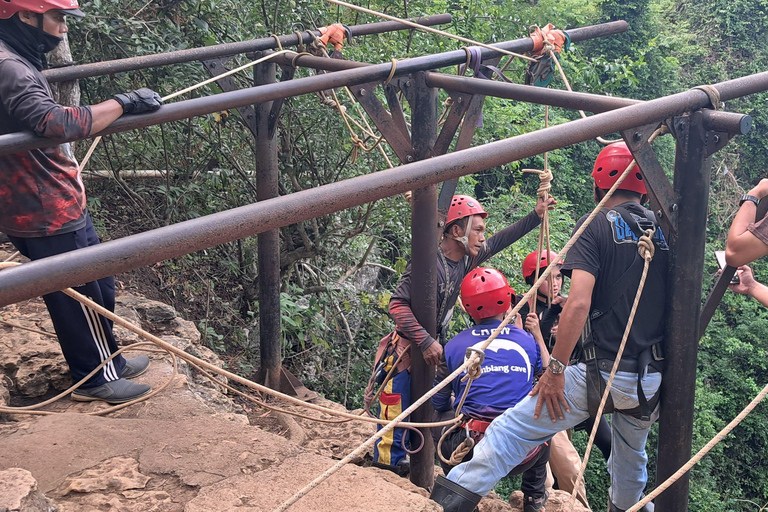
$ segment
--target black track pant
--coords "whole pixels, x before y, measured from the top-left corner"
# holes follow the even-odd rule
[[[72,377],[75,382],[83,378],[114,352],[118,350],[112,331],[112,322],[102,317],[85,306],[61,292],[54,292],[43,297],[53,323],[64,356],[69,366]],[[46,237],[32,238],[8,237],[21,254],[33,260],[37,260],[97,244],[99,240],[88,215],[85,227],[73,232]],[[74,289],[109,310],[114,312],[115,302],[114,277],[107,277],[94,282],[87,283]],[[120,378],[126,360],[119,355],[111,361],[84,384],[83,388],[95,387]]]

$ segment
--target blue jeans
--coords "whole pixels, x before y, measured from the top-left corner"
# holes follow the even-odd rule
[[[566,367],[564,393],[570,409],[570,413],[564,413],[564,419],[553,423],[545,406],[538,421],[533,419],[537,398],[529,396],[494,420],[486,432],[485,436],[474,449],[474,455],[471,461],[460,464],[449,473],[448,478],[469,490],[484,496],[495,486],[497,482],[522,461],[530,450],[551,438],[555,433],[573,427],[589,417],[587,407],[586,368],[584,364]],[[658,406],[647,422],[619,412],[613,413],[611,421],[613,447],[608,463],[608,470],[611,476],[610,499],[618,508],[626,510],[641,499],[647,480],[647,459],[645,447],[649,430],[658,417]],[[617,372],[613,382],[611,394],[616,408],[630,409],[639,405],[637,394],[637,373]],[[648,373],[643,377],[642,386],[648,400],[658,392],[662,378],[661,373]],[[610,374],[602,372],[606,381]]]

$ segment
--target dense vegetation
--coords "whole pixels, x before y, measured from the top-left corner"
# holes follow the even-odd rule
[[[485,42],[525,37],[529,25],[552,23],[561,29],[625,18],[631,25],[625,35],[573,45],[561,60],[575,90],[647,99],[761,71],[768,65],[768,4],[763,0],[672,0],[600,1],[426,0],[395,2],[371,0],[368,7],[400,16],[449,12],[454,16],[449,31]],[[359,406],[376,342],[393,327],[385,311],[389,296],[409,255],[410,206],[401,198],[395,197],[281,229],[283,357],[287,366],[309,386],[350,407]],[[113,238],[255,202],[254,172],[258,166],[251,136],[234,110],[106,138],[89,165],[92,170],[159,169],[167,172],[163,179],[138,181],[117,179],[89,183],[91,209],[104,238]],[[338,21],[353,25],[377,20],[315,0],[238,2],[230,0],[144,1],[91,0],[83,4],[89,16],[71,25],[70,39],[76,61],[99,61],[248,39],[326,25]],[[231,368],[248,375],[258,364],[258,300],[255,238],[234,242],[121,277],[129,283],[144,279],[200,326],[207,344],[225,356]],[[768,313],[755,302],[729,293],[701,342],[693,445],[696,451],[740,410],[768,380]],[[379,152],[362,153],[353,161],[349,135],[336,112],[320,104],[315,95],[287,101],[280,122],[280,192],[284,194],[387,168]],[[763,405],[692,471],[691,511],[761,511],[768,503],[768,464],[765,459],[768,416]],[[736,139],[714,157],[707,254],[721,247],[739,195],[764,174],[767,94],[758,94],[729,103],[726,109],[753,115],[755,127],[750,135]],[[543,167],[542,156],[462,179],[459,192],[477,195],[491,213],[491,232],[524,215],[532,206],[538,180],[520,170]],[[591,142],[549,153],[559,207],[552,218],[553,244],[559,247],[567,238],[575,220],[592,206],[589,172],[600,144]],[[199,62],[83,80],[84,103],[95,103],[130,88],[146,85],[165,95],[208,78]],[[404,32],[361,38],[345,49],[345,58],[374,62],[460,48],[460,43],[432,35]],[[543,128],[544,107],[489,98],[484,111],[484,127],[477,130],[475,145]],[[518,271],[523,257],[536,246],[535,235],[530,235],[491,262],[506,273],[517,290],[525,290]],[[603,508],[607,486],[604,463],[597,454],[589,466],[588,491],[596,509]],[[671,164],[673,142],[668,137],[657,144],[663,163]],[[576,119],[577,113],[552,108],[551,124]],[[508,74],[522,82],[524,65],[514,62]],[[755,264],[757,278],[768,279],[768,267],[762,261]],[[190,93],[188,97],[220,92],[214,85]],[[236,79],[243,88],[249,86],[250,75],[243,73]],[[714,258],[707,258],[706,274],[715,274]],[[355,117],[353,104],[342,99]],[[654,455],[649,468],[653,482]]]

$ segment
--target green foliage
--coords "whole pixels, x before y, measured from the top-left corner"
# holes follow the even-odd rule
[[[646,0],[631,2],[616,0],[545,0],[522,2],[507,0],[374,0],[366,6],[398,17],[450,12],[454,19],[445,30],[488,43],[527,36],[529,25],[552,23],[564,29],[624,18],[630,24],[627,34],[574,44],[560,59],[574,91],[648,99],[760,71],[768,68],[766,0]],[[388,300],[410,256],[410,208],[401,198],[391,198],[280,229],[282,354],[285,364],[309,386],[350,407],[359,407],[379,339],[394,327],[387,314]],[[254,203],[259,162],[253,153],[253,138],[235,109],[106,138],[89,167],[108,170],[161,169],[162,179],[89,183],[89,205],[101,234],[117,237]],[[71,24],[70,40],[76,60],[101,61],[249,39],[341,22],[351,25],[380,20],[317,0],[237,2],[233,0],[173,2],[94,0],[83,3],[88,16]],[[229,367],[247,375],[258,366],[258,263],[256,239],[243,239],[158,265],[146,271],[166,297],[198,323],[204,342],[224,356]],[[752,301],[729,293],[701,342],[693,443],[696,451],[738,412],[767,381],[768,312]],[[279,194],[288,194],[388,168],[380,152],[361,153],[353,164],[351,137],[336,113],[310,95],[285,102],[279,123]],[[759,510],[768,495],[768,469],[764,460],[768,423],[764,404],[692,470],[691,510],[706,512]],[[758,94],[728,103],[727,109],[752,115],[755,128],[714,156],[707,253],[722,246],[740,191],[765,175],[768,94]],[[488,227],[490,234],[527,214],[533,208],[538,178],[522,170],[544,168],[543,154],[462,178],[458,191],[479,197],[489,212]],[[593,207],[591,168],[601,145],[592,141],[548,153],[548,164],[555,176],[551,189],[559,204],[551,216],[552,248],[561,249],[578,218]],[[165,96],[209,77],[198,62],[81,80],[85,102],[93,104],[139,86],[150,86]],[[359,38],[344,50],[345,58],[373,62],[459,49],[463,43],[430,34],[405,31]],[[544,106],[488,98],[484,108],[484,126],[476,131],[475,146],[544,128]],[[519,274],[523,257],[538,246],[535,232],[488,262],[505,273],[519,294],[527,289]],[[588,464],[586,488],[596,510],[606,501],[608,480],[604,461],[597,453]],[[671,172],[675,142],[667,136],[653,144],[665,169]],[[578,113],[550,107],[550,126],[578,119]],[[522,83],[525,63],[513,60],[506,74]],[[651,485],[655,471],[655,428],[649,440]],[[238,88],[252,86],[250,71],[234,76]],[[222,92],[215,84],[185,95],[196,97]],[[343,94],[339,96],[353,118],[363,122],[352,103]],[[503,494],[520,486],[515,479],[497,488]],[[768,276],[765,262],[754,265],[758,278]],[[583,451],[586,436],[577,432],[573,443]],[[452,331],[465,328],[464,320],[456,313]],[[230,67],[247,62],[244,55],[227,62]],[[315,71],[299,69],[296,77],[308,76]],[[566,88],[557,76],[551,87]],[[707,273],[715,273],[714,261],[708,261]]]

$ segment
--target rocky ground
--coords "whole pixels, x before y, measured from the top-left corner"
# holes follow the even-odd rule
[[[170,386],[149,400],[105,416],[91,415],[107,406],[100,403],[73,403],[67,396],[43,409],[57,414],[41,416],[23,415],[0,416],[0,511],[123,511],[162,512],[271,511],[372,435],[376,427],[366,423],[352,422],[331,425],[275,412],[233,399],[221,388],[182,362],[175,376],[169,356],[152,352],[150,370],[136,380],[158,387],[171,378]],[[72,385],[56,339],[44,334],[54,332],[42,301],[37,299],[0,308],[0,320],[41,332],[25,330],[0,322],[0,404],[23,406],[39,402]],[[427,492],[392,473],[365,466],[368,455],[338,472],[290,508],[296,511],[436,511],[442,508],[427,499]],[[185,351],[221,367],[222,361],[199,342],[200,336],[193,323],[181,319],[170,306],[126,293],[118,295],[117,313]],[[480,512],[521,511],[519,492],[510,498],[512,505],[497,498],[484,498]],[[137,335],[118,327],[115,333],[123,345],[138,341]],[[549,512],[561,510],[559,490],[546,506]],[[344,411],[342,406],[318,398],[312,402]],[[8,256],[8,247],[0,246],[0,262]],[[299,406],[280,406],[299,411]]]

